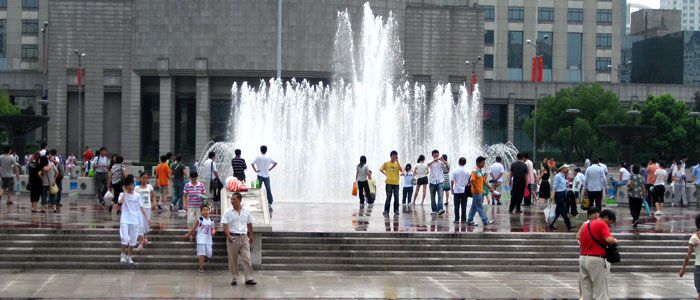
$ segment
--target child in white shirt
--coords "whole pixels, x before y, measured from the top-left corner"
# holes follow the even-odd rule
[[[122,212],[120,222],[121,254],[120,262],[123,263],[134,264],[132,257],[133,248],[137,242],[137,237],[141,229],[139,220],[142,213],[146,219],[146,223],[150,226],[150,221],[147,216],[141,196],[134,191],[134,179],[132,175],[128,175],[124,180],[124,192],[120,193],[118,197],[118,202],[122,207]],[[128,245],[128,255],[126,250]]]
[[[187,240],[194,232],[196,228],[197,232],[196,234],[197,250],[197,254],[199,257],[200,274],[205,272],[203,265],[205,256],[210,259],[212,255],[212,237],[215,233],[215,229],[214,222],[209,218],[210,208],[206,204],[202,204],[200,208],[201,212],[201,216],[196,220],[194,225],[188,233],[184,236]]]
[[[138,239],[139,245],[137,249],[139,251],[143,251],[143,244],[148,242],[147,234],[149,231],[146,220],[151,218],[152,211],[155,207],[155,203],[150,200],[156,198],[153,187],[148,182],[149,177],[147,173],[143,172],[140,175],[140,184],[134,188],[135,192],[139,194],[143,201],[146,214],[144,217],[140,218],[140,224],[141,230]]]

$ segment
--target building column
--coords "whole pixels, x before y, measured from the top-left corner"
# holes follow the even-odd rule
[[[83,146],[91,146],[93,150],[97,150],[104,145],[103,135],[104,109],[104,82],[103,69],[97,67],[89,68],[96,65],[94,62],[90,61],[87,67],[83,64],[85,70],[84,83],[84,116],[83,120],[84,128],[84,137]],[[114,149],[108,149],[109,153]]]
[[[514,143],[514,134],[515,118],[514,109],[515,111],[514,96],[516,96],[512,93],[508,95],[507,114],[507,141]]]
[[[169,75],[168,58],[158,59],[158,73],[160,77],[159,104],[159,155],[174,151],[175,116],[175,93],[174,78]]]
[[[209,78],[207,75],[207,59],[203,58],[197,58],[195,61],[196,87],[196,101],[195,144],[195,157],[198,157],[203,154],[207,145],[210,141],[210,85]]]
[[[141,134],[136,134],[141,132],[141,76],[130,70],[124,70],[122,77],[127,77],[123,81],[122,106],[122,117],[128,122],[122,122],[122,131],[121,140],[123,157],[128,161],[140,161]],[[123,84],[127,82],[129,83],[128,88]]]

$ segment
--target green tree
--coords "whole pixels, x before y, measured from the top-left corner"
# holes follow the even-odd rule
[[[652,135],[642,140],[638,146],[642,148],[645,148],[654,153],[661,159],[672,159],[692,149],[692,139],[693,119],[688,116],[689,110],[685,102],[678,100],[667,94],[656,97],[649,95],[643,104],[635,104],[635,108],[641,111],[641,124],[655,126],[657,131]]]
[[[20,113],[20,111],[19,107],[11,103],[11,101],[9,95],[6,91],[0,91],[0,114],[3,114],[16,115]]]
[[[538,148],[544,145],[549,145],[560,149],[566,158],[575,159],[574,155],[580,160],[597,155],[602,155],[606,149],[616,149],[617,143],[608,138],[598,130],[598,125],[626,122],[627,117],[621,108],[618,97],[611,91],[604,89],[598,84],[587,85],[581,84],[572,89],[570,88],[561,89],[553,95],[538,99],[537,124],[537,136]],[[532,139],[534,120],[525,121],[524,129]],[[566,113],[566,110],[572,108],[579,109],[580,113],[573,115]],[[574,135],[572,144],[571,131],[572,122],[574,126]]]

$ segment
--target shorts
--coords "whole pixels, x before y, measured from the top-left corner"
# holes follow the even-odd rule
[[[137,243],[137,239],[140,227],[139,224],[128,224],[120,223],[120,231],[121,245],[135,246]]]
[[[429,177],[422,177],[417,179],[417,185],[425,185],[429,183],[428,178]]]
[[[162,195],[167,198],[169,196],[169,192],[170,188],[169,185],[159,185],[159,191],[160,195]]]
[[[199,207],[188,207],[187,212],[187,221],[188,227],[191,227],[195,222],[201,215],[201,211]]]
[[[209,258],[212,257],[213,252],[212,249],[212,245],[202,244],[197,244],[197,256],[205,256]]]
[[[6,191],[7,192],[14,192],[15,188],[14,177],[2,177],[2,186],[1,184],[2,189]]]
[[[140,230],[139,235],[145,235],[150,231],[150,227],[145,215],[144,217],[142,213],[140,216]],[[148,207],[144,206],[145,211],[148,218],[149,219],[151,218],[152,212],[150,206]]]

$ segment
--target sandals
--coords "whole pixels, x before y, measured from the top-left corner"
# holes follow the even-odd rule
[[[205,272],[204,268],[199,268],[199,273],[205,273]]]

